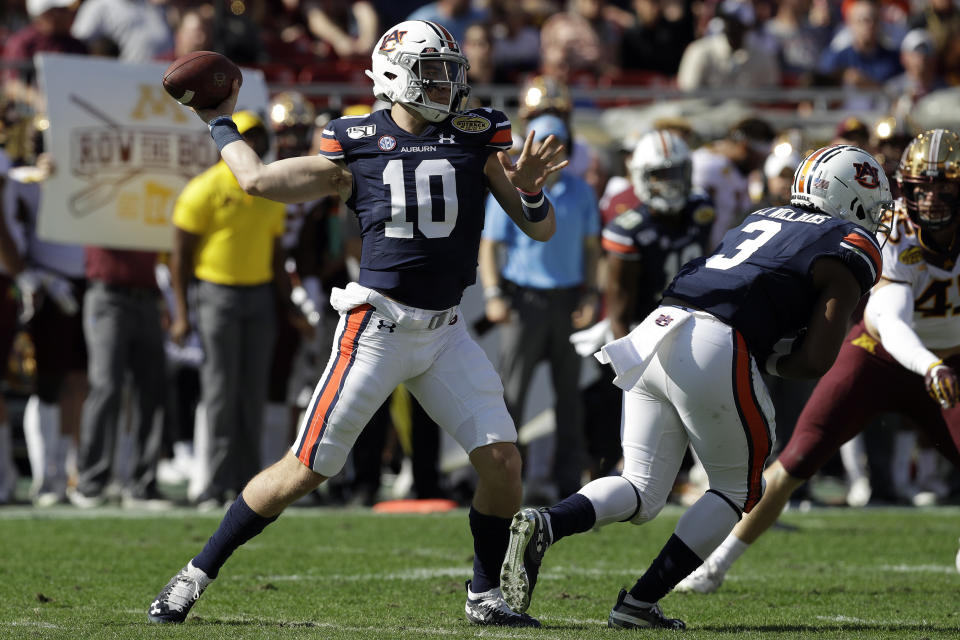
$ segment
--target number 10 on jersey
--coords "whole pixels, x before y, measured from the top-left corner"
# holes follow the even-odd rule
[[[428,159],[420,162],[414,171],[416,193],[417,215],[416,224],[422,234],[428,238],[440,238],[450,236],[455,226],[458,213],[458,206],[455,169],[447,159]],[[404,178],[403,159],[393,159],[388,162],[383,172],[383,182],[390,188],[391,210],[391,220],[385,223],[385,236],[392,238],[414,238],[414,223],[407,220],[407,185]],[[432,177],[439,177],[442,185],[443,208],[442,215],[439,219],[434,215],[434,201],[431,191],[431,181]]]

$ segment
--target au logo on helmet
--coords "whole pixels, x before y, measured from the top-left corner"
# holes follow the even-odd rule
[[[879,187],[880,182],[878,168],[867,162],[859,163],[853,163],[856,170],[855,180],[861,185],[870,189],[875,189]]]
[[[397,45],[401,44],[403,38],[407,32],[406,30],[395,30],[383,37],[379,51],[392,51]]]

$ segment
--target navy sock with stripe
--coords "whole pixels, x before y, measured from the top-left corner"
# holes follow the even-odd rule
[[[509,526],[512,518],[502,518],[491,515],[482,514],[471,506],[469,513],[469,523],[474,542],[474,573],[471,586],[472,593],[481,593],[499,586],[499,574],[509,542]]]
[[[211,536],[201,552],[192,561],[194,566],[204,571],[211,579],[216,578],[220,569],[232,553],[240,546],[257,535],[269,524],[280,516],[275,516],[268,518],[261,516],[252,510],[246,503],[241,493],[228,510],[215,533]]]

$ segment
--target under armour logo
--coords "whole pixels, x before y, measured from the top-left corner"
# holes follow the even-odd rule
[[[445,136],[441,133],[439,136],[439,144],[451,144],[455,143],[454,136],[453,134],[449,135],[450,136]]]
[[[862,163],[853,163],[856,170],[855,180],[864,187],[871,189],[875,189],[879,187],[879,169],[866,161]]]
[[[664,327],[670,324],[673,320],[672,316],[665,314],[661,314],[654,322],[659,326]]]
[[[378,321],[377,330],[387,329],[391,333],[393,333],[396,327],[396,323],[387,323],[382,319]]]

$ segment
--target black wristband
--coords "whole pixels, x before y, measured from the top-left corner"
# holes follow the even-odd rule
[[[524,218],[533,223],[539,222],[545,219],[549,213],[550,203],[545,194],[540,190],[538,200],[534,202],[527,201],[528,196],[524,193],[520,192],[521,205]]]
[[[220,152],[229,144],[236,141],[242,141],[243,137],[239,132],[236,125],[230,116],[219,116],[211,121],[208,125],[211,135]]]

